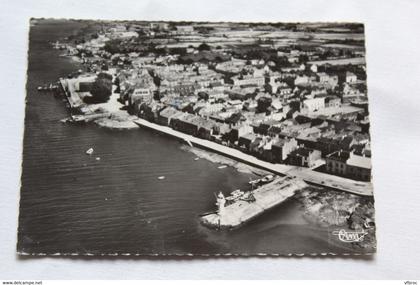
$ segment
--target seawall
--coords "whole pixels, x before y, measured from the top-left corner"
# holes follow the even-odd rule
[[[373,196],[373,188],[371,182],[362,182],[315,171],[311,169],[302,167],[280,164],[276,164],[264,161],[235,149],[210,141],[192,136],[175,130],[169,127],[156,124],[140,118],[133,121],[140,126],[148,128],[191,143],[197,146],[226,156],[253,166],[273,173],[282,176],[288,175],[294,177],[299,178],[310,184],[347,192],[358,195],[365,196]]]

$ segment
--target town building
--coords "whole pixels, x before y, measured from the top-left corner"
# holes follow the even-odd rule
[[[325,160],[326,162],[326,171],[332,174],[350,178],[352,179],[364,181],[370,181],[371,177],[371,160],[369,157],[357,155],[352,152],[346,151],[336,151],[326,156]]]
[[[326,166],[326,170],[328,173],[335,174],[341,176],[346,176],[347,172],[347,168],[346,170],[347,165],[346,163],[349,158],[351,152],[339,150],[341,151],[336,151],[330,154],[325,157]]]
[[[346,163],[347,163],[347,175],[349,178],[364,181],[370,181],[371,179],[371,159],[370,157],[357,155],[352,152],[350,152],[350,156]]]
[[[325,98],[321,98],[313,98],[304,100],[302,103],[301,113],[304,114],[306,114],[314,112],[321,110],[325,108]]]
[[[155,30],[168,30],[169,28],[169,23],[161,22],[152,22],[154,23],[150,23],[150,29]]]
[[[300,147],[292,151],[288,156],[288,160],[287,160],[289,164],[304,167],[312,167],[316,165],[316,161],[320,159],[321,157],[321,153],[320,151],[304,147]]]
[[[135,88],[133,92],[129,96],[129,104],[134,104],[135,102],[140,103],[151,103],[153,98],[153,92],[148,88]]]
[[[237,76],[232,78],[233,82],[233,85],[236,86],[252,85],[261,86],[265,85],[265,77],[261,76],[245,75],[241,76]]]
[[[178,34],[188,34],[194,32],[194,27],[190,25],[187,25],[183,26],[176,26],[176,30]]]
[[[345,78],[345,82],[348,83],[353,83],[357,82],[357,77],[354,73],[350,72],[346,72]]]
[[[299,85],[306,85],[310,84],[311,80],[312,79],[308,76],[304,75],[300,76],[297,76],[294,81],[294,84],[298,86]]]
[[[285,138],[283,139],[277,139],[272,145],[272,150],[273,158],[274,162],[277,162],[282,163],[286,161],[289,154],[296,149],[297,149],[298,145],[296,140],[294,138],[290,139]]]

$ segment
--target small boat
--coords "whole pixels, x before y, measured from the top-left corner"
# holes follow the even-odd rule
[[[158,179],[161,180],[165,179],[165,176],[159,176]]]
[[[222,165],[217,168],[219,169],[223,169],[227,167],[226,165]]]
[[[193,159],[196,161],[200,159],[197,157]]]
[[[93,152],[94,151],[93,148],[89,148],[86,152],[86,154],[91,155]]]
[[[252,185],[257,184],[261,182],[261,179],[256,179],[254,180],[250,180],[248,183]]]
[[[261,182],[266,183],[270,182],[274,180],[274,176],[272,175],[267,175],[261,179]]]
[[[246,192],[239,190],[241,189],[237,189],[230,193],[230,196],[225,197],[227,203],[226,205],[232,204],[240,200],[245,201],[251,203],[251,202],[255,202],[255,198],[252,193],[253,192]]]
[[[235,190],[230,193],[231,195],[230,197],[236,198],[241,196],[244,195],[244,192],[239,189],[237,189]]]
[[[102,158],[99,157],[94,158],[98,161]]]

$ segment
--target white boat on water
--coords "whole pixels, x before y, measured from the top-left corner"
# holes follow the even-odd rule
[[[93,152],[94,151],[93,148],[89,148],[86,152],[86,154],[91,155]]]
[[[227,165],[222,165],[217,168],[219,169],[223,169],[227,167]]]
[[[165,179],[165,176],[159,176],[158,179],[161,180]]]

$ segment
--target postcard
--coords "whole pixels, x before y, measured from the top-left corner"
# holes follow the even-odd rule
[[[369,111],[366,69],[364,24],[344,22],[318,23],[122,21],[47,19],[30,19],[25,123],[17,252],[21,255],[166,256],[212,256],[369,255],[375,253],[376,247]]]

